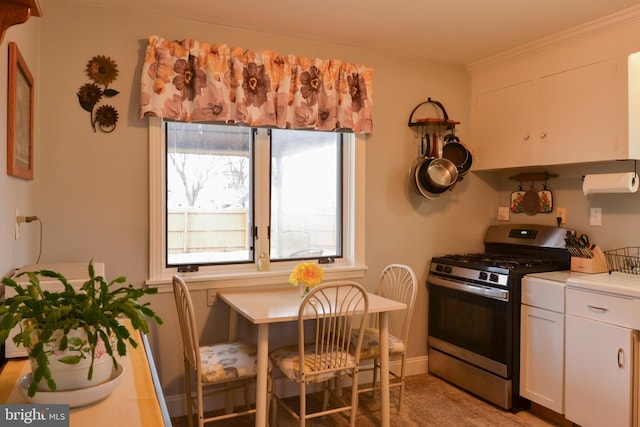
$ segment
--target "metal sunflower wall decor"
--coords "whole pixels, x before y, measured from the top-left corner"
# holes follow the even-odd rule
[[[84,84],[78,91],[77,94],[80,105],[85,111],[90,112],[91,124],[94,132],[98,129],[105,133],[110,133],[115,129],[118,118],[118,112],[112,105],[103,105],[95,109],[96,105],[101,101],[103,97],[108,98],[118,95],[118,91],[108,87],[116,78],[118,74],[117,64],[109,57],[98,55],[92,58],[87,64],[85,71],[87,75],[93,82]]]

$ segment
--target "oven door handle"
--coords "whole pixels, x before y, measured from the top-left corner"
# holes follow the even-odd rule
[[[436,276],[430,276],[428,280],[431,284],[478,295],[504,301],[509,301],[509,291],[501,289],[481,286],[444,279]]]

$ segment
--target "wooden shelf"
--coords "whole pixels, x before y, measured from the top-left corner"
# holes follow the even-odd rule
[[[422,119],[416,119],[408,124],[412,127],[417,126],[434,125],[445,124],[445,120],[440,118],[424,118]],[[460,122],[452,120],[446,120],[446,124],[449,125],[455,125],[460,124]]]
[[[515,180],[519,182],[545,181],[551,178],[557,178],[559,174],[551,174],[545,171],[545,172],[521,173],[517,175],[508,177],[511,180]]]
[[[27,21],[30,16],[42,17],[42,11],[38,0],[0,0],[0,43],[4,39],[4,35],[7,29],[14,25],[21,24]]]

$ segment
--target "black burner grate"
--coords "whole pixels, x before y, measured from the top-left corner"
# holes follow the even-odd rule
[[[507,269],[546,266],[553,266],[556,262],[553,260],[546,260],[542,258],[514,257],[495,255],[480,253],[470,253],[468,254],[461,254],[447,255],[442,258],[456,261],[462,263],[466,263],[477,266],[508,268]]]

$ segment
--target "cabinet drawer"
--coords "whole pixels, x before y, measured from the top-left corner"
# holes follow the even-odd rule
[[[521,300],[523,304],[553,311],[560,313],[564,313],[565,309],[565,283],[534,277],[525,276],[522,281]]]
[[[566,313],[615,325],[632,328],[633,326],[633,299],[582,291],[570,288],[566,288]]]

